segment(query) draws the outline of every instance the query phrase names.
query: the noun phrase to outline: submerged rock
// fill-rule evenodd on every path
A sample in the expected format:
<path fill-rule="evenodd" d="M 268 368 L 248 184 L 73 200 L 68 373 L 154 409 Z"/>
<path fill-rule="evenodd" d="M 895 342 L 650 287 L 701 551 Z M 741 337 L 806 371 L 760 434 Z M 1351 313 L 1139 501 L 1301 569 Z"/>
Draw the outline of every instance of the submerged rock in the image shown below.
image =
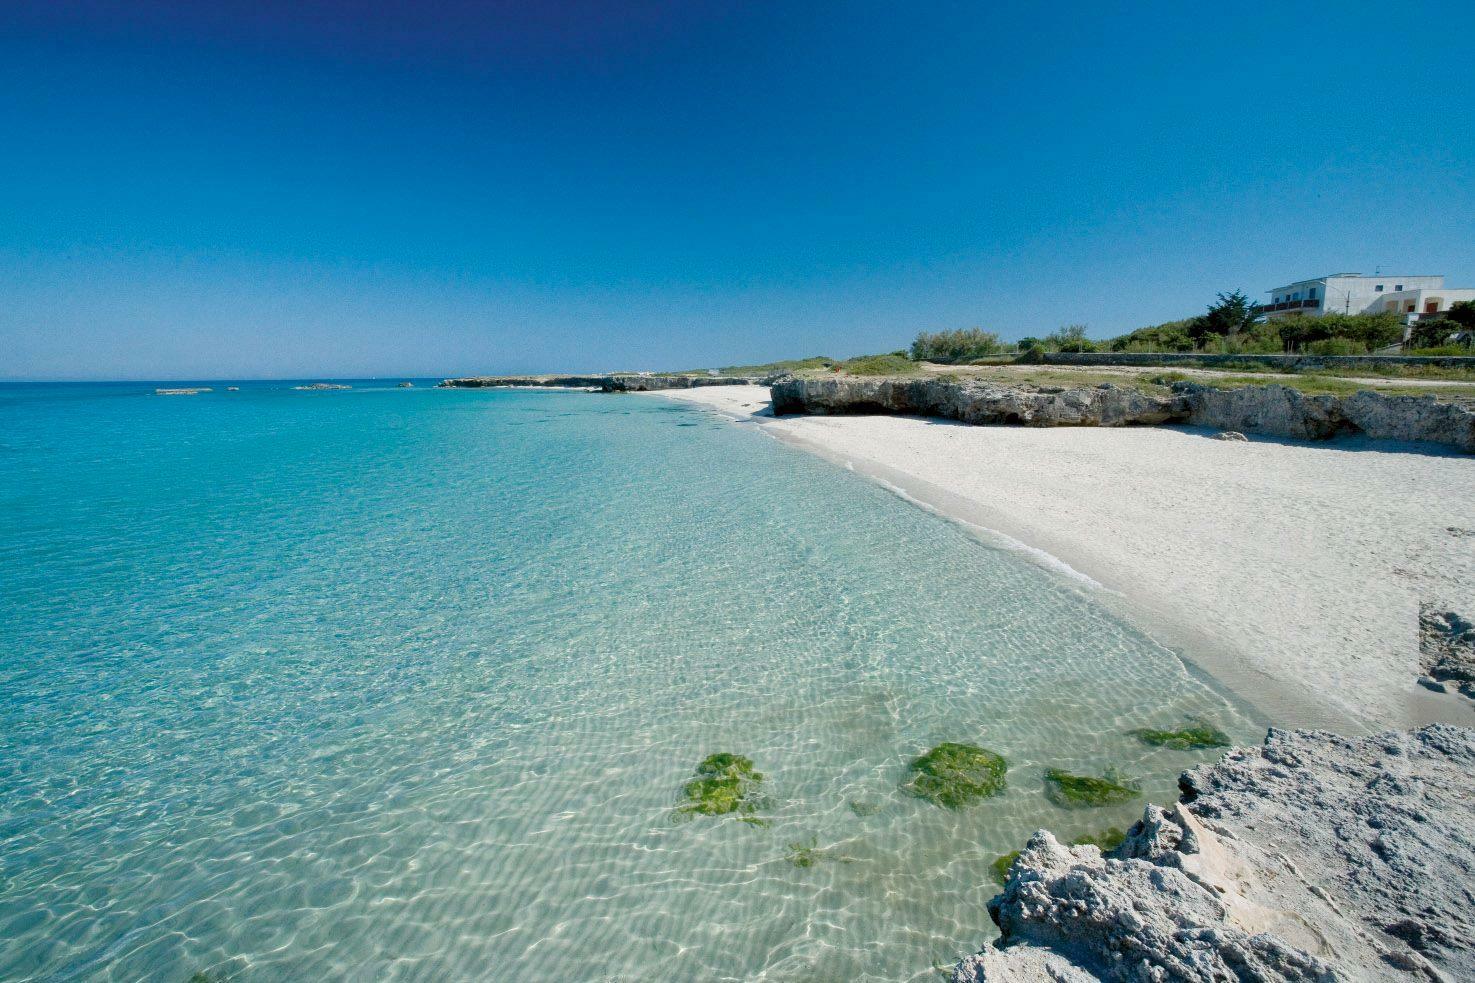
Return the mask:
<path fill-rule="evenodd" d="M 1170 730 L 1140 728 L 1127 732 L 1150 745 L 1182 750 L 1227 747 L 1232 743 L 1227 734 L 1207 724 L 1200 722 L 1190 722 L 1180 729 Z"/>
<path fill-rule="evenodd" d="M 1218 764 L 1196 767 L 1182 777 L 1183 801 L 1167 809 L 1148 805 L 1121 845 L 1104 855 L 1094 846 L 1065 847 L 1046 831 L 1037 832 L 1009 870 L 1005 888 L 988 905 L 1002 935 L 995 944 L 958 964 L 952 978 L 959 983 L 987 981 L 1353 981 L 1475 979 L 1475 805 L 1468 791 L 1475 768 L 1475 729 L 1437 725 L 1351 740 L 1322 732 L 1270 731 L 1262 747 L 1232 749 Z"/>
<path fill-rule="evenodd" d="M 1235 431 L 1226 430 L 1215 434 L 1213 439 L 1232 442 L 1247 442 L 1248 438 L 1242 433 Z"/>
<path fill-rule="evenodd" d="M 1005 759 L 993 752 L 970 744 L 945 742 L 913 760 L 909 766 L 910 778 L 901 786 L 911 794 L 940 806 L 955 809 L 965 806 L 979 799 L 997 794 L 1005 788 L 1007 767 Z"/>
<path fill-rule="evenodd" d="M 1058 769 L 1048 769 L 1045 773 L 1045 796 L 1058 807 L 1069 809 L 1093 808 L 1125 803 L 1140 796 L 1140 784 L 1122 776 L 1114 770 L 1109 770 L 1104 777 L 1080 776 Z"/>
<path fill-rule="evenodd" d="M 765 775 L 755 770 L 751 760 L 744 756 L 728 753 L 717 753 L 707 757 L 696 768 L 697 777 L 687 782 L 682 791 L 688 802 L 677 809 L 678 814 L 716 816 L 734 814 L 743 821 L 760 825 L 764 822 L 754 816 L 761 804 L 760 791 Z"/>

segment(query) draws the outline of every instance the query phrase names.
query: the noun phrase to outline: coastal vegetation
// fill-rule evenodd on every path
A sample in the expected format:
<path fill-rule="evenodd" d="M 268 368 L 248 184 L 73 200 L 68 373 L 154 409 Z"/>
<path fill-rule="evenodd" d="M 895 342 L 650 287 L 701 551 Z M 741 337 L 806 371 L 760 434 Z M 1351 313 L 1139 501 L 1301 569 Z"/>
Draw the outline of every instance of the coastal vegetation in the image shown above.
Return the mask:
<path fill-rule="evenodd" d="M 1202 722 L 1191 722 L 1181 728 L 1174 730 L 1143 728 L 1133 730 L 1129 733 L 1145 743 L 1154 746 L 1183 750 L 1228 747 L 1231 743 L 1229 737 L 1222 731 Z"/>
<path fill-rule="evenodd" d="M 1001 792 L 1006 786 L 1007 763 L 1003 757 L 994 752 L 967 743 L 943 742 L 913 760 L 908 767 L 910 776 L 902 787 L 911 794 L 945 808 L 956 809 Z"/>
<path fill-rule="evenodd" d="M 685 784 L 683 794 L 687 802 L 677 809 L 678 814 L 716 816 L 735 814 L 737 819 L 757 825 L 765 825 L 764 821 L 755 816 L 760 806 L 760 793 L 764 775 L 755 769 L 752 761 L 744 756 L 725 752 L 709 755 L 696 767 L 696 777 Z"/>
<path fill-rule="evenodd" d="M 1005 349 L 997 334 L 976 328 L 918 333 L 910 348 L 910 357 L 916 361 L 927 361 L 942 364 L 963 364 L 977 358 L 998 354 Z"/>
<path fill-rule="evenodd" d="M 1121 804 L 1140 797 L 1141 785 L 1110 768 L 1103 777 L 1076 775 L 1053 767 L 1045 772 L 1045 796 L 1058 807 L 1069 809 L 1093 808 Z"/>

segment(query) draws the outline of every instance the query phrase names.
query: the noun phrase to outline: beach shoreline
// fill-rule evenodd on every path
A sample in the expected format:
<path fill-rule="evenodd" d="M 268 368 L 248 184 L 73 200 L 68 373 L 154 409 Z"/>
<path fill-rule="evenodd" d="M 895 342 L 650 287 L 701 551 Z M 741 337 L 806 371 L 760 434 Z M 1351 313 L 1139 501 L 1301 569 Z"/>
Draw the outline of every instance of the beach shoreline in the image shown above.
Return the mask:
<path fill-rule="evenodd" d="M 1419 686 L 1419 604 L 1469 611 L 1475 604 L 1475 550 L 1449 530 L 1467 523 L 1459 504 L 1469 500 L 1470 458 L 1403 445 L 1353 440 L 1328 443 L 1259 439 L 1246 443 L 1211 440 L 1208 432 L 1185 427 L 976 427 L 943 420 L 890 416 L 770 416 L 765 386 L 732 386 L 656 393 L 763 428 L 767 434 L 862 474 L 914 503 L 962 524 L 993 545 L 1012 550 L 1070 579 L 1252 707 L 1268 724 L 1359 733 L 1438 722 L 1470 724 L 1475 717 L 1469 702 Z"/>

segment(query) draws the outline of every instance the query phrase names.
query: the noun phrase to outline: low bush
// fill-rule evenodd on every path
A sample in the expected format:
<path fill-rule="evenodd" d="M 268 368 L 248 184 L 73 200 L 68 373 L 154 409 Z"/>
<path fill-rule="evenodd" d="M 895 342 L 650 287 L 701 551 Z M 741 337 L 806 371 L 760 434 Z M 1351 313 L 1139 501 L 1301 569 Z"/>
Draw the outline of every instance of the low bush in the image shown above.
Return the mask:
<path fill-rule="evenodd" d="M 920 371 L 916 363 L 905 357 L 894 354 L 861 356 L 839 363 L 839 368 L 850 375 L 864 376 L 913 374 Z"/>
<path fill-rule="evenodd" d="M 1365 355 L 1368 351 L 1368 347 L 1365 343 L 1342 337 L 1333 337 L 1308 343 L 1303 347 L 1306 353 L 1316 355 L 1336 356 L 1355 355 Z"/>
<path fill-rule="evenodd" d="M 927 333 L 919 333 L 909 349 L 913 360 L 951 364 L 1002 352 L 1003 345 L 995 333 L 975 328 Z"/>

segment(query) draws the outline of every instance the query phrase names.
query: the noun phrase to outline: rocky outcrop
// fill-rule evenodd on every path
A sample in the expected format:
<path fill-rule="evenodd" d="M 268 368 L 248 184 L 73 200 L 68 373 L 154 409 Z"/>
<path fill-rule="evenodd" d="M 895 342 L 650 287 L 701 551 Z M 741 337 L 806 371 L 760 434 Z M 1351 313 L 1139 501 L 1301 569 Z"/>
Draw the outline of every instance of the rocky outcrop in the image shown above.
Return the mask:
<path fill-rule="evenodd" d="M 652 375 L 637 373 L 618 373 L 595 375 L 570 375 L 488 376 L 447 379 L 438 384 L 438 388 L 500 388 L 509 387 L 578 388 L 614 392 L 657 391 L 719 385 L 755 385 L 761 380 L 745 377 L 674 375 Z"/>
<path fill-rule="evenodd" d="M 1440 691 L 1456 690 L 1470 699 L 1475 699 L 1475 623 L 1452 611 L 1442 611 L 1433 606 L 1425 604 L 1420 608 L 1420 660 L 1424 675 L 1422 681 L 1427 687 Z"/>
<path fill-rule="evenodd" d="M 988 906 L 1003 935 L 996 944 L 957 965 L 954 981 L 1202 980 L 1207 981 L 1453 980 L 1475 978 L 1475 805 L 1469 782 L 1475 766 L 1475 731 L 1446 725 L 1351 740 L 1320 732 L 1271 731 L 1262 747 L 1232 750 L 1218 764 L 1202 766 L 1182 776 L 1183 800 L 1166 810 L 1150 805 L 1119 848 L 1104 855 L 1093 846 L 1066 847 L 1045 831 L 1037 832 L 1011 868 L 1005 889 Z"/>
<path fill-rule="evenodd" d="M 341 390 L 347 390 L 353 388 L 345 384 L 337 384 L 322 382 L 315 383 L 301 385 L 293 387 L 295 390 L 304 391 L 318 391 Z"/>
<path fill-rule="evenodd" d="M 1030 426 L 1117 426 L 1164 423 L 1182 417 L 1181 399 L 1151 395 L 1106 383 L 1093 389 L 1044 386 L 1004 386 L 980 380 L 878 378 L 783 379 L 772 386 L 772 404 L 775 415 L 806 413 L 817 414 L 887 413 L 941 417 L 976 424 L 1016 424 Z"/>
<path fill-rule="evenodd" d="M 1457 402 L 1438 402 L 1434 396 L 1390 396 L 1371 391 L 1360 391 L 1348 396 L 1311 395 L 1280 385 L 1250 386 L 1227 390 L 1193 383 L 1176 383 L 1172 389 L 1183 399 L 1188 424 L 1301 439 L 1325 439 L 1340 433 L 1361 433 L 1377 439 L 1425 442 L 1447 445 L 1468 452 L 1475 452 L 1475 410 Z"/>
<path fill-rule="evenodd" d="M 774 414 L 896 414 L 940 417 L 975 424 L 1015 424 L 1029 426 L 1113 426 L 1184 423 L 1240 434 L 1253 433 L 1308 440 L 1326 439 L 1342 433 L 1361 433 L 1377 439 L 1428 442 L 1475 453 L 1475 408 L 1456 402 L 1439 402 L 1432 396 L 1388 396 L 1367 390 L 1347 396 L 1311 395 L 1283 385 L 1256 385 L 1227 389 L 1185 382 L 1173 384 L 1171 395 L 1158 396 L 1106 383 L 1095 387 L 1062 387 L 1015 384 L 964 378 L 835 378 L 783 378 L 771 386 Z"/>

